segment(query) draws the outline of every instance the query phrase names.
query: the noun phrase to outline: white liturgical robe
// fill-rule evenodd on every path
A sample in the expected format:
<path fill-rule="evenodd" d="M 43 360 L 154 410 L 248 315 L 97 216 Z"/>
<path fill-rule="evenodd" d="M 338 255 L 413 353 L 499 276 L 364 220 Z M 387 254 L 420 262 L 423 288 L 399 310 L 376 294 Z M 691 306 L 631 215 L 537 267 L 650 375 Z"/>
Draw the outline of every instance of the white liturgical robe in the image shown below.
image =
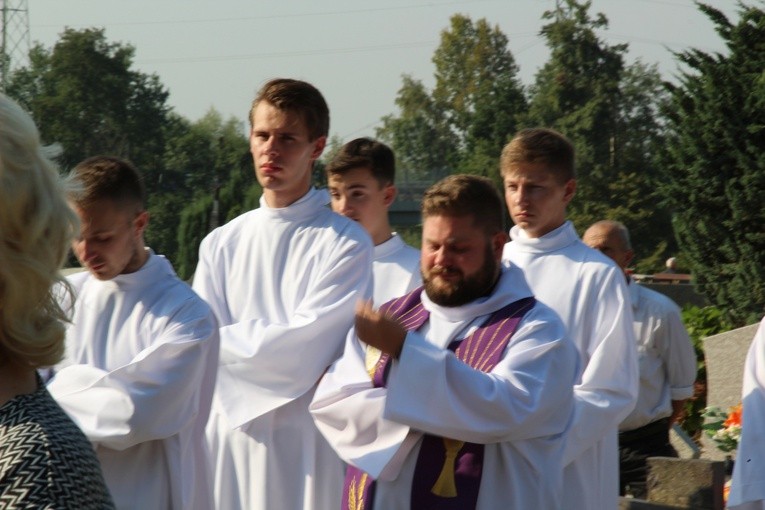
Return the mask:
<path fill-rule="evenodd" d="M 395 232 L 390 239 L 374 247 L 374 255 L 373 268 L 374 284 L 373 301 L 376 307 L 394 298 L 402 296 L 421 285 L 422 281 L 420 269 L 420 252 L 407 244 Z"/>
<path fill-rule="evenodd" d="M 520 271 L 515 268 L 504 269 L 500 280 L 491 295 L 459 307 L 445 307 L 434 304 L 423 291 L 422 304 L 430 313 L 430 319 L 416 332 L 408 332 L 399 360 L 392 362 L 386 388 L 374 388 L 365 367 L 365 347 L 351 330 L 347 336 L 344 354 L 330 369 L 320 383 L 311 406 L 311 412 L 319 428 L 343 459 L 378 479 L 375 493 L 374 510 L 410 508 L 410 492 L 423 432 L 486 445 L 477 509 L 517 508 L 554 510 L 561 507 L 560 484 L 563 437 L 573 405 L 572 388 L 577 372 L 577 353 L 557 315 L 545 305 L 538 303 L 524 316 L 498 363 L 489 374 L 471 368 L 446 348 L 452 340 L 463 338 L 485 322 L 491 314 L 512 302 L 531 295 Z"/>
<path fill-rule="evenodd" d="M 356 301 L 371 298 L 372 241 L 360 225 L 329 210 L 326 192 L 313 190 L 287 208 L 270 208 L 261 197 L 261 207 L 244 214 L 212 232 L 202 242 L 193 288 L 210 303 L 220 322 L 221 352 L 218 380 L 207 434 L 214 455 L 216 507 L 220 509 L 272 510 L 325 509 L 338 508 L 342 494 L 343 464 L 313 425 L 307 409 L 319 378 L 342 351 L 344 337 L 353 320 Z"/>
<path fill-rule="evenodd" d="M 509 231 L 512 241 L 505 246 L 503 260 L 522 269 L 529 285 L 536 298 L 549 306 L 559 314 L 579 352 L 580 372 L 574 391 L 575 404 L 570 429 L 567 433 L 564 461 L 564 492 L 566 496 L 566 510 L 615 510 L 618 505 L 618 482 L 619 470 L 617 440 L 617 426 L 634 408 L 638 391 L 638 363 L 631 308 L 624 274 L 608 257 L 582 243 L 570 222 L 565 222 L 562 226 L 539 238 L 530 238 L 517 225 Z"/>
<path fill-rule="evenodd" d="M 102 282 L 85 271 L 68 277 L 76 293 L 72 321 L 67 330 L 65 359 L 57 368 L 48 389 L 61 406 L 75 421 L 94 445 L 109 489 L 118 509 L 209 509 L 212 504 L 212 473 L 204 434 L 214 387 L 219 344 L 217 324 L 209 306 L 178 278 L 166 258 L 151 253 L 141 270 Z"/>
<path fill-rule="evenodd" d="M 736 457 L 727 507 L 731 510 L 765 510 L 765 435 L 763 431 L 765 427 L 765 319 L 762 320 L 751 344 L 745 361 L 742 392 L 742 432 Z"/>

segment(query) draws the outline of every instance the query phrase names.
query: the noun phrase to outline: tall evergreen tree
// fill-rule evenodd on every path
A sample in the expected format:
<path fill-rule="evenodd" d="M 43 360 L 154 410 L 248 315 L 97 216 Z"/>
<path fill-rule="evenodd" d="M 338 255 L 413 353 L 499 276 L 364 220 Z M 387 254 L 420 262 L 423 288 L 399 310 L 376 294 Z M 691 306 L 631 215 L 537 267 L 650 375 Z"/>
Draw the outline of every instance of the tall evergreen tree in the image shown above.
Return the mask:
<path fill-rule="evenodd" d="M 569 216 L 580 231 L 595 221 L 608 218 L 624 222 L 633 234 L 633 242 L 638 258 L 638 269 L 652 271 L 673 240 L 668 214 L 656 205 L 655 181 L 660 177 L 654 157 L 662 132 L 657 113 L 658 106 L 664 94 L 657 69 L 638 62 L 627 67 L 624 61 L 627 45 L 608 45 L 598 37 L 597 31 L 607 28 L 608 22 L 604 14 L 590 15 L 591 1 L 564 0 L 542 17 L 549 21 L 541 30 L 551 51 L 550 59 L 540 70 L 530 91 L 529 113 L 523 119 L 524 125 L 552 127 L 563 133 L 573 141 L 577 152 L 577 193 L 570 206 Z"/>
<path fill-rule="evenodd" d="M 473 23 L 469 17 L 457 14 L 451 18 L 450 27 L 441 33 L 441 41 L 432 58 L 435 68 L 435 87 L 429 92 L 422 83 L 406 76 L 396 101 L 401 114 L 386 116 L 377 134 L 392 146 L 403 168 L 415 170 L 414 174 L 433 179 L 449 173 L 462 172 L 495 176 L 500 152 L 509 137 L 517 128 L 517 115 L 525 110 L 526 106 L 523 88 L 518 78 L 518 68 L 508 46 L 508 39 L 496 26 L 492 28 L 484 18 Z"/>
<path fill-rule="evenodd" d="M 667 108 L 668 138 L 662 154 L 667 173 L 662 191 L 673 211 L 676 236 L 694 276 L 697 287 L 710 301 L 727 311 L 736 324 L 741 325 L 760 319 L 765 309 L 765 211 L 762 204 L 765 190 L 765 12 L 762 8 L 739 4 L 739 21 L 733 25 L 721 11 L 709 5 L 699 3 L 699 9 L 711 20 L 727 47 L 726 54 L 690 50 L 676 55 L 685 67 L 676 86 L 670 85 L 671 101 Z"/>

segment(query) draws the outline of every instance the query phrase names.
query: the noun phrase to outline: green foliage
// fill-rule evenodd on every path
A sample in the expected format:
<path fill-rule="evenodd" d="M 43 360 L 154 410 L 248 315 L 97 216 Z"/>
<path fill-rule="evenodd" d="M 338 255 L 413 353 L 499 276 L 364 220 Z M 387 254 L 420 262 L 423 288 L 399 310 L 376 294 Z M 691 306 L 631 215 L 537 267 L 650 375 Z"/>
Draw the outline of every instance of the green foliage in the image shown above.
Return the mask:
<path fill-rule="evenodd" d="M 589 11 L 592 2 L 565 0 L 543 15 L 550 22 L 541 29 L 551 52 L 550 60 L 541 68 L 532 87 L 528 113 L 523 119 L 524 125 L 553 127 L 565 135 L 575 144 L 577 157 L 577 193 L 569 207 L 568 216 L 581 232 L 597 220 L 611 219 L 623 222 L 630 230 L 637 261 L 637 270 L 650 272 L 674 245 L 669 212 L 657 206 L 656 183 L 661 177 L 653 157 L 662 141 L 662 131 L 657 112 L 664 97 L 661 80 L 655 67 L 638 62 L 628 66 L 624 62 L 627 45 L 608 45 L 597 37 L 597 31 L 607 29 L 608 23 L 604 15 L 590 16 Z"/>
<path fill-rule="evenodd" d="M 765 310 L 765 234 L 761 228 L 765 220 L 762 198 L 765 188 L 765 44 L 765 9 L 739 4 L 739 21 L 734 26 L 718 9 L 699 3 L 699 8 L 714 23 L 716 30 L 727 46 L 726 55 L 693 49 L 676 55 L 685 67 L 677 86 L 668 85 L 671 101 L 666 107 L 668 136 L 661 155 L 667 172 L 661 191 L 674 213 L 673 221 L 678 242 L 695 277 L 697 288 L 711 302 L 725 309 L 735 325 L 743 325 L 759 319 Z"/>
<path fill-rule="evenodd" d="M 706 407 L 707 382 L 705 361 L 703 347 L 703 339 L 709 336 L 727 331 L 734 327 L 721 309 L 714 306 L 701 307 L 688 305 L 682 309 L 682 319 L 685 327 L 693 343 L 697 359 L 697 373 L 694 396 L 685 403 L 685 417 L 681 425 L 690 436 L 698 439 L 704 422 L 703 412 Z"/>
<path fill-rule="evenodd" d="M 686 329 L 694 344 L 697 354 L 701 354 L 702 345 L 701 341 L 705 338 L 734 328 L 734 324 L 727 319 L 726 315 L 720 308 L 713 306 L 700 307 L 691 305 L 686 305 L 682 311 L 682 319 Z"/>
<path fill-rule="evenodd" d="M 525 99 L 523 89 L 517 76 L 518 68 L 508 47 L 508 37 L 496 27 L 491 27 L 484 18 L 475 22 L 463 15 L 453 15 L 450 21 L 450 29 L 441 32 L 441 41 L 432 58 L 435 68 L 435 86 L 432 93 L 433 102 L 444 112 L 451 131 L 456 134 L 460 148 L 469 153 L 472 146 L 479 140 L 491 142 L 499 152 L 507 139 L 507 135 L 516 128 L 515 118 L 516 112 L 525 110 Z"/>
<path fill-rule="evenodd" d="M 210 230 L 210 221 L 213 209 L 213 196 L 203 196 L 184 208 L 180 215 L 180 221 L 177 232 L 177 238 L 181 240 L 177 258 L 176 271 L 182 279 L 189 279 L 193 276 L 198 260 L 198 249 L 201 242 Z"/>
<path fill-rule="evenodd" d="M 669 211 L 660 205 L 655 186 L 663 177 L 654 159 L 663 140 L 663 129 L 658 113 L 666 94 L 656 67 L 637 62 L 627 66 L 624 62 L 627 45 L 606 45 L 596 34 L 608 25 L 604 15 L 590 16 L 590 2 L 562 1 L 543 16 L 549 22 L 541 29 L 551 51 L 551 59 L 539 70 L 534 84 L 526 91 L 517 78 L 518 69 L 503 33 L 482 19 L 474 22 L 464 15 L 453 16 L 432 59 L 435 66 L 435 85 L 431 93 L 420 82 L 405 76 L 396 101 L 400 114 L 385 116 L 377 135 L 393 147 L 404 179 L 432 182 L 448 173 L 466 173 L 489 176 L 499 184 L 498 163 L 501 149 L 520 127 L 541 126 L 557 128 L 573 141 L 577 150 L 578 182 L 577 195 L 570 207 L 569 216 L 581 232 L 593 222 L 606 218 L 621 221 L 631 230 L 637 271 L 652 272 L 661 268 L 668 253 L 676 251 Z"/>
<path fill-rule="evenodd" d="M 517 76 L 518 68 L 508 48 L 508 39 L 496 26 L 492 28 L 484 18 L 475 22 L 460 14 L 451 17 L 450 29 L 442 31 L 440 44 L 432 57 L 435 68 L 435 86 L 431 93 L 421 83 L 405 75 L 396 102 L 400 112 L 398 116 L 390 115 L 383 118 L 383 126 L 376 132 L 380 138 L 390 144 L 397 156 L 398 166 L 409 180 L 432 182 L 451 173 L 469 173 L 495 176 L 501 149 L 518 126 L 517 116 L 527 108 L 523 88 Z"/>
<path fill-rule="evenodd" d="M 164 127 L 168 110 L 166 103 L 168 93 L 160 83 L 156 75 L 146 75 L 132 69 L 134 50 L 131 46 L 107 42 L 102 29 L 73 30 L 67 28 L 51 51 L 37 45 L 30 51 L 30 66 L 13 71 L 6 92 L 28 109 L 37 123 L 44 143 L 59 143 L 63 149 L 61 164 L 67 170 L 87 157 L 99 154 L 111 154 L 130 159 L 144 172 L 150 193 L 157 190 L 152 185 L 161 169 L 161 160 L 164 143 Z"/>
<path fill-rule="evenodd" d="M 738 409 L 738 423 L 733 423 L 726 427 L 725 422 L 730 419 L 730 414 L 717 407 L 709 407 L 701 414 L 705 421 L 702 428 L 710 438 L 712 438 L 716 444 L 717 448 L 724 452 L 729 452 L 737 450 L 740 439 L 741 432 L 740 415 L 740 406 Z"/>
<path fill-rule="evenodd" d="M 243 135 L 242 122 L 234 118 L 225 120 L 213 109 L 197 122 L 191 122 L 171 112 L 166 103 L 168 94 L 155 75 L 147 75 L 133 70 L 134 49 L 130 46 L 107 42 L 103 29 L 72 30 L 67 28 L 51 50 L 37 44 L 30 52 L 30 65 L 13 72 L 6 92 L 27 108 L 35 119 L 45 143 L 58 143 L 63 151 L 60 162 L 66 171 L 87 157 L 99 154 L 115 155 L 131 160 L 143 174 L 146 185 L 151 220 L 146 233 L 147 244 L 184 268 L 178 273 L 186 277 L 193 269 L 201 233 L 209 229 L 209 206 L 215 193 L 220 192 L 224 215 L 242 212 L 256 203 L 250 193 L 253 182 L 247 139 Z M 240 175 L 245 166 L 247 178 Z M 182 214 L 187 205 L 191 210 Z"/>
<path fill-rule="evenodd" d="M 404 82 L 395 101 L 400 111 L 399 116 L 388 115 L 382 118 L 382 127 L 377 129 L 377 136 L 391 147 L 396 155 L 397 181 L 411 180 L 432 182 L 445 175 L 451 174 L 451 167 L 455 157 L 456 138 L 450 131 L 444 113 L 437 107 L 422 83 L 407 76 L 403 76 Z"/>
<path fill-rule="evenodd" d="M 250 155 L 246 152 L 228 171 L 221 169 L 221 183 L 217 189 L 217 207 L 215 201 L 215 192 L 200 195 L 182 211 L 177 232 L 177 240 L 179 248 L 176 264 L 177 273 L 184 279 L 191 278 L 198 262 L 198 249 L 203 238 L 213 229 L 256 207 L 262 191 L 255 178 Z"/>
<path fill-rule="evenodd" d="M 230 177 L 231 169 L 238 169 L 243 165 L 251 165 L 247 140 L 243 135 L 242 122 L 234 118 L 226 120 L 215 110 L 210 110 L 205 116 L 193 123 L 176 115 L 171 115 L 165 129 L 167 142 L 164 149 L 163 170 L 156 185 L 161 191 L 149 196 L 149 210 L 152 216 L 147 235 L 147 241 L 155 250 L 168 256 L 173 262 L 179 275 L 187 279 L 196 263 L 198 246 L 201 239 L 198 235 L 200 218 L 191 219 L 185 208 L 190 207 L 194 213 L 200 214 L 201 203 L 211 207 L 213 196 Z M 204 222 L 205 229 L 209 228 L 211 211 L 207 210 Z M 193 227 L 183 221 L 194 223 Z M 239 179 L 237 185 L 243 182 Z"/>
<path fill-rule="evenodd" d="M 415 226 L 393 226 L 393 230 L 409 245 L 419 250 L 421 246 L 422 230 L 422 226 L 419 225 Z"/>

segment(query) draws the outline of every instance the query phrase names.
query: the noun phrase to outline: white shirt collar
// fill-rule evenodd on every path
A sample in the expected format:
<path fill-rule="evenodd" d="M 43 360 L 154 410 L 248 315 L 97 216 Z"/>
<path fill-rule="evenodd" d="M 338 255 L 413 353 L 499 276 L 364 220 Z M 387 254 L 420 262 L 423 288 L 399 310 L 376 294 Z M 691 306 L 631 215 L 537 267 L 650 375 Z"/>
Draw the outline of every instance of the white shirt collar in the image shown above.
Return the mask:
<path fill-rule="evenodd" d="M 314 188 L 310 188 L 306 194 L 295 202 L 286 207 L 280 208 L 274 208 L 269 206 L 266 201 L 264 196 L 260 196 L 260 213 L 274 219 L 280 219 L 286 221 L 293 221 L 308 217 L 315 215 L 317 210 L 324 208 L 329 204 L 329 197 L 328 192 L 324 189 L 318 190 Z"/>
<path fill-rule="evenodd" d="M 564 248 L 578 241 L 579 237 L 570 221 L 566 221 L 561 226 L 538 238 L 530 238 L 525 231 L 517 226 L 513 226 L 510 231 L 510 236 L 518 251 L 536 253 L 543 253 L 553 251 Z"/>

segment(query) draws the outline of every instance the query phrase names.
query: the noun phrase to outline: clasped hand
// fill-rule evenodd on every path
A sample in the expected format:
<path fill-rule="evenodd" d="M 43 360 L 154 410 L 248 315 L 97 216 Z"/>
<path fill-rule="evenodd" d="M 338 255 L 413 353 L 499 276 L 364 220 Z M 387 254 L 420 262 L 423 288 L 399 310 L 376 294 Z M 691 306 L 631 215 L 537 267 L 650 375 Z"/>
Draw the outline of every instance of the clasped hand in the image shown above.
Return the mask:
<path fill-rule="evenodd" d="M 396 358 L 400 355 L 406 335 L 406 330 L 397 320 L 374 309 L 370 301 L 359 301 L 356 306 L 355 319 L 355 333 L 361 341 L 384 352 Z"/>

